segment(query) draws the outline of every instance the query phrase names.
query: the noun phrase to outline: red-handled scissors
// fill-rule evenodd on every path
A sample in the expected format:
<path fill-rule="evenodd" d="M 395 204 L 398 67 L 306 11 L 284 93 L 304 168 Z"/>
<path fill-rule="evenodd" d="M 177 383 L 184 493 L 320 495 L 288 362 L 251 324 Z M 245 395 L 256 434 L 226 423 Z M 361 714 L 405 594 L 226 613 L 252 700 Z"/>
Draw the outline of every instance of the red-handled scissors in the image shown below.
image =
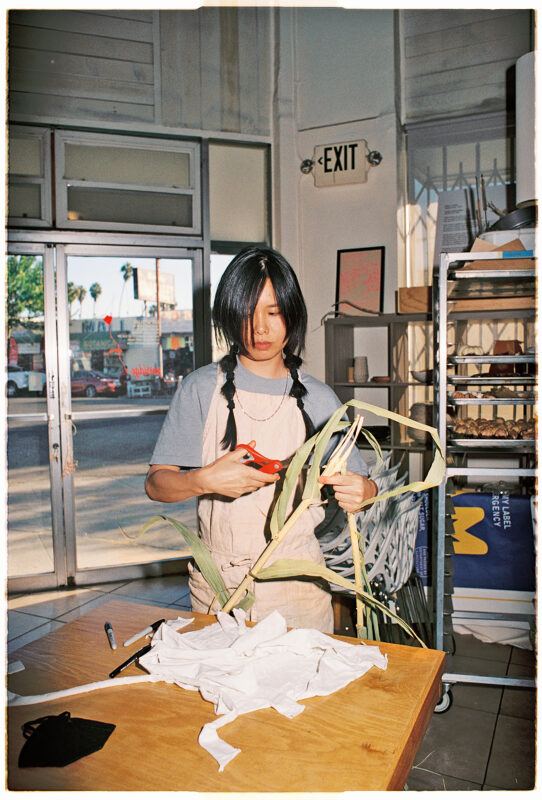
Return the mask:
<path fill-rule="evenodd" d="M 243 449 L 247 451 L 247 457 L 246 461 L 247 465 L 252 466 L 267 474 L 274 474 L 280 471 L 284 467 L 281 461 L 277 459 L 270 459 L 264 456 L 255 450 L 248 444 L 239 444 L 235 449 Z"/>

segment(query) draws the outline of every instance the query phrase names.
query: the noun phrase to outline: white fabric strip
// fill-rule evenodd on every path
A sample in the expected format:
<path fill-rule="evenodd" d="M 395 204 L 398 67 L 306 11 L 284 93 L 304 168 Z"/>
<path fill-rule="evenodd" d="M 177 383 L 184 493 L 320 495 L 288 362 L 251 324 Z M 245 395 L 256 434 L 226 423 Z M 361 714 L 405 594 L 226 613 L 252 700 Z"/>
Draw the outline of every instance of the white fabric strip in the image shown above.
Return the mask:
<path fill-rule="evenodd" d="M 41 703 L 89 692 L 105 688 L 111 688 L 136 683 L 158 682 L 165 679 L 159 676 L 147 675 L 120 677 L 91 683 L 68 689 L 37 695 L 32 695 L 24 696 L 18 695 L 8 690 L 8 706 L 14 706 L 29 705 Z M 187 626 L 193 622 L 194 618 L 187 619 L 179 617 L 174 620 L 169 620 L 164 624 L 170 628 L 180 629 Z M 21 664 L 23 670 L 22 662 L 13 662 L 16 664 Z"/>
<path fill-rule="evenodd" d="M 133 683 L 140 683 L 157 682 L 165 679 L 152 675 L 142 675 L 129 677 L 109 679 L 78 686 L 68 689 L 37 695 L 32 695 L 24 696 L 18 695 L 8 690 L 8 706 L 14 706 L 31 705 L 51 701 L 106 688 L 112 688 Z"/>

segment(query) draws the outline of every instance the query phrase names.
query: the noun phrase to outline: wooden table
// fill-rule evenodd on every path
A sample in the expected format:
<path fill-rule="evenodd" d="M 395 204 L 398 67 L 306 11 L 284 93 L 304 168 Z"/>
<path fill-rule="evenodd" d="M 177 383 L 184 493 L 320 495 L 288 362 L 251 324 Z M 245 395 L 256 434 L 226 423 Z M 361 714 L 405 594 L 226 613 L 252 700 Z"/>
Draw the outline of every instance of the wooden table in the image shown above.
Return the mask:
<path fill-rule="evenodd" d="M 306 710 L 291 721 L 270 708 L 244 715 L 221 730 L 224 740 L 243 751 L 220 773 L 214 759 L 197 743 L 200 727 L 216 718 L 211 704 L 203 700 L 198 693 L 163 683 L 118 686 L 41 704 L 9 708 L 8 717 L 8 787 L 12 790 L 132 790 L 317 792 L 398 789 L 403 788 L 439 696 L 444 654 L 438 651 L 381 643 L 381 650 L 388 655 L 388 670 L 373 669 L 335 694 L 303 700 Z M 110 671 L 143 644 L 141 640 L 128 648 L 121 647 L 125 639 L 158 618 L 196 617 L 193 629 L 211 623 L 214 617 L 113 600 L 91 611 L 54 632 L 18 650 L 9 660 L 21 660 L 27 669 L 8 677 L 9 689 L 22 695 L 55 691 L 107 678 Z M 68 710 L 74 716 L 114 723 L 117 727 L 102 750 L 62 768 L 17 768 L 17 759 L 24 741 L 21 730 L 22 722 Z M 105 620 L 112 621 L 120 647 L 115 651 L 110 650 L 103 628 Z M 142 674 L 143 669 L 133 664 L 122 675 Z"/>

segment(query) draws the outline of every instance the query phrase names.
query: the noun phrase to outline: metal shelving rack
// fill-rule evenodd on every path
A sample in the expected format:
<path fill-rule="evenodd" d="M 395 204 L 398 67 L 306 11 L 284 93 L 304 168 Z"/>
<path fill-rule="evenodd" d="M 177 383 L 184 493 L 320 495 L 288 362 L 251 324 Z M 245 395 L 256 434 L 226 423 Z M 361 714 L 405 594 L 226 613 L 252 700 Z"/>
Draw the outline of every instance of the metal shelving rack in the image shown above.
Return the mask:
<path fill-rule="evenodd" d="M 441 255 L 439 273 L 435 276 L 433 301 L 435 377 L 435 402 L 439 435 L 443 445 L 446 468 L 444 480 L 437 490 L 437 517 L 434 568 L 435 643 L 436 649 L 446 649 L 446 637 L 451 636 L 453 580 L 451 561 L 453 528 L 451 517 L 453 508 L 447 488 L 449 478 L 486 475 L 491 478 L 511 477 L 535 477 L 535 440 L 476 440 L 450 436 L 447 425 L 447 408 L 452 405 L 514 405 L 533 406 L 534 400 L 530 398 L 500 398 L 493 400 L 481 398 L 450 399 L 447 386 L 511 385 L 534 388 L 535 379 L 532 375 L 508 377 L 479 377 L 448 373 L 448 368 L 463 364 L 534 364 L 535 355 L 476 355 L 448 356 L 448 324 L 454 321 L 474 321 L 502 319 L 534 319 L 536 311 L 530 309 L 458 312 L 449 309 L 451 282 L 460 281 L 463 287 L 468 280 L 485 281 L 532 281 L 534 287 L 535 269 L 511 270 L 497 263 L 508 258 L 530 259 L 534 257 L 534 251 L 508 252 L 493 252 L 474 253 L 450 253 Z M 446 711 L 451 703 L 450 687 L 456 683 L 464 683 L 511 687 L 533 687 L 535 683 L 533 679 L 447 673 L 443 674 L 443 694 L 436 711 Z M 531 466 L 483 468 L 463 466 L 458 462 L 477 452 L 521 455 L 524 463 Z M 527 616 L 492 612 L 463 612 L 456 613 L 456 618 L 526 620 Z M 473 262 L 477 260 L 496 260 L 495 269 L 461 271 L 463 262 Z"/>

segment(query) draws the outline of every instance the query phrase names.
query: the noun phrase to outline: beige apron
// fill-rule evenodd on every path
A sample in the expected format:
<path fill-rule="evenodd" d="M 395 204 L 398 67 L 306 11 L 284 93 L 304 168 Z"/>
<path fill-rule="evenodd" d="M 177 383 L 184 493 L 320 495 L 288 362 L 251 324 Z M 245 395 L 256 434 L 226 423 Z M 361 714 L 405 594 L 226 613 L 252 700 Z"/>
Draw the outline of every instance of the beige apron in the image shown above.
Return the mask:
<path fill-rule="evenodd" d="M 264 487 L 234 500 L 218 495 L 207 495 L 198 500 L 199 535 L 210 550 L 228 589 L 233 592 L 269 542 L 269 511 L 276 493 L 280 491 L 281 481 Z M 277 413 L 273 414 L 282 400 L 282 396 L 248 392 L 238 389 L 234 413 L 236 422 L 238 443 L 256 442 L 255 449 L 267 457 L 285 460 L 291 457 L 305 440 L 305 425 L 294 398 L 286 395 Z M 326 586 L 313 579 L 305 578 L 299 580 L 267 581 L 253 582 L 251 589 L 257 599 L 247 614 L 252 621 L 261 620 L 276 608 L 291 627 L 310 627 L 329 633 L 333 633 L 333 617 L 330 594 Z M 322 506 L 313 506 L 305 512 L 270 558 L 268 565 L 280 558 L 304 559 L 323 564 L 324 559 L 313 530 L 325 516 Z M 226 401 L 220 392 L 224 379 L 222 371 L 218 368 L 217 381 L 203 435 L 202 467 L 207 465 L 226 453 L 220 443 L 224 435 L 228 413 Z M 198 570 L 189 565 L 189 583 L 193 610 L 205 613 L 217 611 L 219 607 L 210 588 Z M 258 420 L 271 417 L 265 421 L 254 421 L 240 407 Z"/>

